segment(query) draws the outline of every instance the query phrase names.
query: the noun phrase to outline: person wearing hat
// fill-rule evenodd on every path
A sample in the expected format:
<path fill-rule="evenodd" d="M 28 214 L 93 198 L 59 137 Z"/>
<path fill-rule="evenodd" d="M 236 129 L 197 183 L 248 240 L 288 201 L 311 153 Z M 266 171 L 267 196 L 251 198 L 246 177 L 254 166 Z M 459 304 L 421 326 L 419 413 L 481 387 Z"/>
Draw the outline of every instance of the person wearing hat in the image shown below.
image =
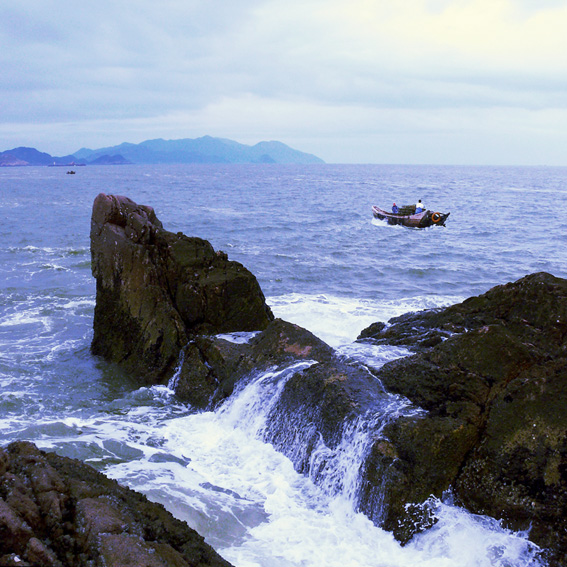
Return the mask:
<path fill-rule="evenodd" d="M 394 202 L 392 207 L 392 211 L 394 214 L 398 214 L 399 210 L 395 202 Z"/>

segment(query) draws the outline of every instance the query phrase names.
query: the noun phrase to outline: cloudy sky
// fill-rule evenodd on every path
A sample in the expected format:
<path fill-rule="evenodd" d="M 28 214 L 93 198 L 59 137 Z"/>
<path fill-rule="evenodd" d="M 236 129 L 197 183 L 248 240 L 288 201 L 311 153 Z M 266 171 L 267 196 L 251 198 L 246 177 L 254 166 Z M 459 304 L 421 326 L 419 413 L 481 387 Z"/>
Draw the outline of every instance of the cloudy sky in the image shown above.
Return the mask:
<path fill-rule="evenodd" d="M 23 145 L 56 155 L 70 154 L 83 146 L 93 148 L 155 138 L 176 139 L 213 135 L 251 144 L 264 140 L 278 140 L 332 163 L 544 164 L 567 165 L 567 0 L 99 0 L 90 3 L 65 0 L 0 0 L 0 151 Z"/>

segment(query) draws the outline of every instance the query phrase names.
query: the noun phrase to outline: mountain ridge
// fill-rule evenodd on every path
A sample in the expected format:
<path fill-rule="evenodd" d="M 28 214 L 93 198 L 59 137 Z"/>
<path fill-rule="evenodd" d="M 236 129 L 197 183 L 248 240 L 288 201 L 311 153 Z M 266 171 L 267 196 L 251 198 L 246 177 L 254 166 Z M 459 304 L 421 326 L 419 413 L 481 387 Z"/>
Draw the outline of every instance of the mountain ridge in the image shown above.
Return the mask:
<path fill-rule="evenodd" d="M 38 165 L 48 166 L 51 165 L 70 165 L 75 163 L 79 164 L 74 155 L 70 155 L 61 157 L 55 157 L 45 152 L 41 152 L 35 148 L 25 147 L 20 146 L 16 148 L 2 152 L 0 152 L 0 167 L 15 166 Z"/>
<path fill-rule="evenodd" d="M 20 147 L 0 152 L 0 166 L 49 165 L 92 165 L 101 164 L 116 165 L 129 163 L 138 164 L 180 164 L 201 163 L 234 164 L 238 163 L 261 164 L 273 163 L 288 164 L 311 164 L 324 163 L 323 160 L 312 154 L 299 151 L 279 141 L 263 141 L 251 146 L 228 139 L 204 136 L 199 138 L 188 138 L 171 140 L 153 139 L 136 144 L 125 142 L 118 145 L 94 149 L 82 148 L 67 156 L 55 157 L 34 148 Z"/>
<path fill-rule="evenodd" d="M 91 150 L 83 147 L 73 154 L 79 159 L 92 160 L 106 154 L 111 156 L 119 154 L 133 163 L 147 164 L 166 163 L 172 164 L 177 163 L 301 163 L 305 164 L 325 162 L 316 156 L 292 148 L 278 141 L 260 142 L 253 146 L 242 144 L 229 139 L 204 136 L 199 138 L 188 138 L 169 140 L 161 138 L 147 140 L 138 144 L 123 143 L 119 145 Z"/>

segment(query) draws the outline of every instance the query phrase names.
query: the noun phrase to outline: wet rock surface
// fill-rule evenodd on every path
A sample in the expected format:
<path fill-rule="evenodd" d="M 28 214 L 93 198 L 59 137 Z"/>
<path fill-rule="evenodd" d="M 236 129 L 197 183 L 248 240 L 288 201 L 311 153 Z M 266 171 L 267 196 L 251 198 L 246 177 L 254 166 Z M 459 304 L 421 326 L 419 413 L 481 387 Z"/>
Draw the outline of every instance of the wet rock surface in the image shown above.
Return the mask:
<path fill-rule="evenodd" d="M 274 319 L 265 330 L 256 334 L 245 344 L 236 344 L 220 337 L 203 336 L 195 339 L 186 351 L 194 362 L 188 365 L 186 357 L 176 387 L 176 392 L 193 391 L 200 381 L 198 374 L 205 376 L 210 386 L 203 397 L 203 402 L 215 406 L 231 395 L 235 387 L 244 377 L 273 368 L 283 368 L 297 362 L 306 361 L 322 362 L 333 360 L 334 352 L 332 348 L 305 329 L 280 319 Z"/>
<path fill-rule="evenodd" d="M 151 503 L 143 496 L 118 484 L 79 461 L 40 451 L 31 443 L 15 442 L 0 450 L 0 565 L 50 567 L 123 567 L 127 566 L 166 567 L 231 567 L 198 534 L 184 523 L 176 519 L 159 504 Z"/>
<path fill-rule="evenodd" d="M 388 326 L 376 325 L 363 332 L 359 340 L 407 345 L 416 350 L 416 355 L 389 363 L 376 373 L 388 390 L 404 396 L 428 412 L 423 415 L 396 420 L 383 430 L 390 449 L 388 453 L 376 449 L 371 453 L 367 469 L 379 475 L 388 470 L 387 511 L 383 524 L 405 542 L 417 530 L 415 513 L 409 519 L 406 504 L 423 502 L 431 495 L 441 496 L 447 489 L 452 489 L 457 501 L 473 512 L 491 515 L 517 531 L 531 528 L 529 539 L 552 552 L 552 565 L 565 565 L 567 561 L 567 379 L 567 281 L 541 272 L 493 289 L 483 295 L 446 309 L 410 314 L 390 321 Z M 424 525 L 431 521 L 424 512 Z"/>
<path fill-rule="evenodd" d="M 91 222 L 91 245 L 92 269 L 97 285 L 92 352 L 121 365 L 147 383 L 165 382 L 170 378 L 178 362 L 179 353 L 194 335 L 263 330 L 273 318 L 256 278 L 238 262 L 229 261 L 225 253 L 216 250 L 205 240 L 166 231 L 151 207 L 140 205 L 123 196 L 99 194 L 94 201 Z"/>

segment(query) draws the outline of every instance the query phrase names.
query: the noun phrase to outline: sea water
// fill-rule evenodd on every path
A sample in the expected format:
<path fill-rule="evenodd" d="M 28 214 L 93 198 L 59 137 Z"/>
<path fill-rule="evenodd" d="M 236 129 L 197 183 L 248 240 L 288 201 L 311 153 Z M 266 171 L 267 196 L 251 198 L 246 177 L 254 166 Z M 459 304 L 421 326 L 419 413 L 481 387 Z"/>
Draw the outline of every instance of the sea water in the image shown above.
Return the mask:
<path fill-rule="evenodd" d="M 309 329 L 347 357 L 375 367 L 408 353 L 401 347 L 369 347 L 354 342 L 363 327 L 410 311 L 446 306 L 539 270 L 567 278 L 567 238 L 560 205 L 567 193 L 567 168 L 292 165 L 136 166 L 79 167 L 71 177 L 61 168 L 0 168 L 0 445 L 25 438 L 45 449 L 82 460 L 160 503 L 200 532 L 228 560 L 238 567 L 342 566 L 387 567 L 538 566 L 537 551 L 522 534 L 507 531 L 494 519 L 472 515 L 454 505 L 449 494 L 427 503 L 440 521 L 404 547 L 355 509 L 356 472 L 368 445 L 366 422 L 347 424 L 341 445 L 334 449 L 319 445 L 306 475 L 296 473 L 293 462 L 263 441 L 268 412 L 294 367 L 252 377 L 217 412 L 197 411 L 178 400 L 168 386 L 140 387 L 136 378 L 89 354 L 96 286 L 91 274 L 89 239 L 91 206 L 98 192 L 126 195 L 138 203 L 152 206 L 166 229 L 206 239 L 254 272 L 275 315 Z M 387 225 L 372 219 L 371 205 L 411 204 L 420 198 L 431 210 L 451 213 L 446 226 L 419 230 Z M 378 414 L 365 417 L 373 426 L 404 412 L 421 411 L 392 396 Z M 248 336 L 236 335 L 229 340 L 246 341 Z"/>

